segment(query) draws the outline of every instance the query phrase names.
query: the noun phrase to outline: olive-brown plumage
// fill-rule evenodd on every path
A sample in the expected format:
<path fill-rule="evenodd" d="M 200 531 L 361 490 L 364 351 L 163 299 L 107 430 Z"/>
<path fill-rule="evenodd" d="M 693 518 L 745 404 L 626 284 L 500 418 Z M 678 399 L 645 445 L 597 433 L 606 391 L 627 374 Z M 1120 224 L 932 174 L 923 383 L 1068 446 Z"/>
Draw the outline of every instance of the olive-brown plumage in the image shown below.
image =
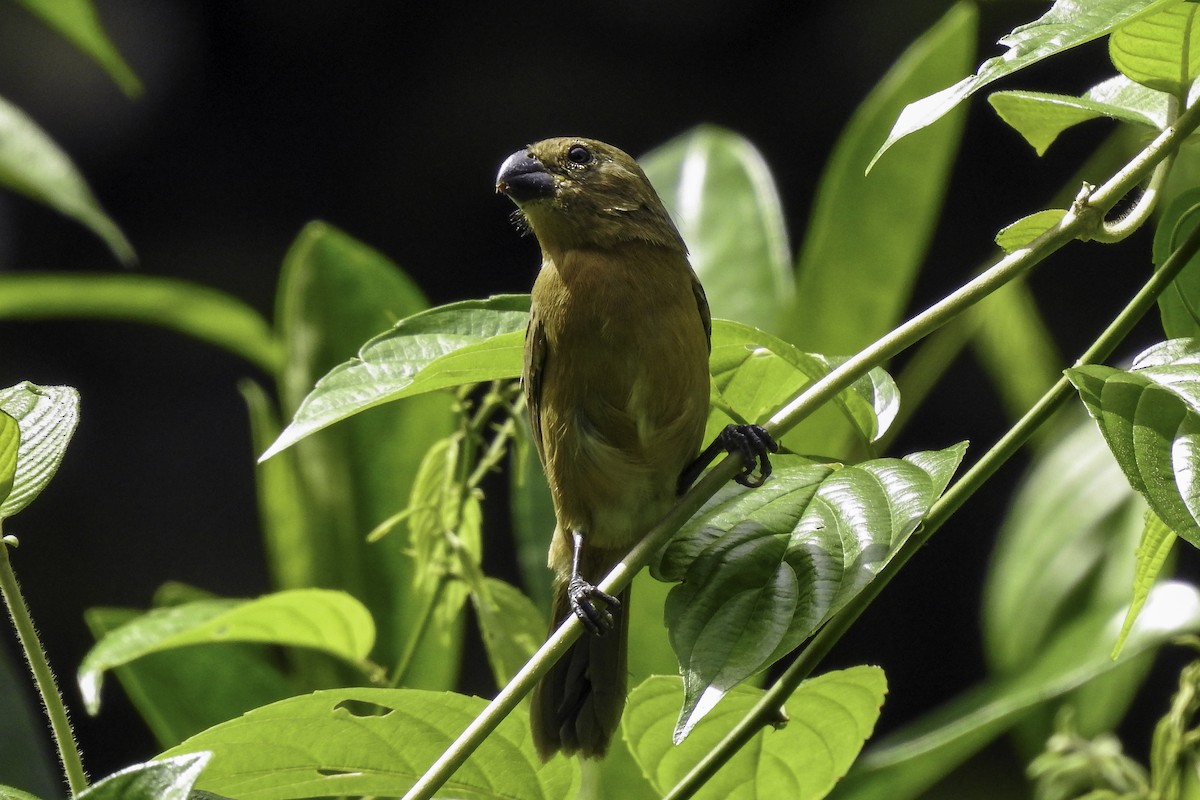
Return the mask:
<path fill-rule="evenodd" d="M 532 292 L 531 316 L 526 336 L 523 379 L 535 443 L 548 479 L 557 521 L 548 559 L 557 576 L 552 626 L 576 612 L 596 634 L 585 634 L 534 690 L 531 718 L 534 741 L 543 759 L 558 751 L 603 757 L 621 716 L 626 694 L 626 640 L 629 592 L 610 599 L 592 588 L 673 505 L 681 474 L 699 452 L 708 411 L 710 318 L 704 293 L 688 261 L 685 245 L 655 191 L 636 162 L 621 150 L 588 138 L 555 138 L 536 143 L 510 157 L 501 168 L 496 189 L 512 198 L 540 244 L 543 262 Z"/>

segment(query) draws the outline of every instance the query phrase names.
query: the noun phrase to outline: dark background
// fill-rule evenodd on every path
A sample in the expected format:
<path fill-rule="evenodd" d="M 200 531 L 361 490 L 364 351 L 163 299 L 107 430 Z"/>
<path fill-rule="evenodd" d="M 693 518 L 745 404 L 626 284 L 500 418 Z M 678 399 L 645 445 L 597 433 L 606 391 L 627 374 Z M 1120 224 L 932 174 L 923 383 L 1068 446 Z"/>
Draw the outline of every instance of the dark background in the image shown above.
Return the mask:
<path fill-rule="evenodd" d="M 794 244 L 801 240 L 820 167 L 851 112 L 901 51 L 947 9 L 947 2 L 741 2 L 447 3 L 96 0 L 105 26 L 147 88 L 139 100 L 126 99 L 99 69 L 13 4 L 0 4 L 0 94 L 26 111 L 75 159 L 106 209 L 135 244 L 143 273 L 193 280 L 237 295 L 270 317 L 279 265 L 292 239 L 309 219 L 326 219 L 396 260 L 437 303 L 529 289 L 536 265 L 535 245 L 516 236 L 491 185 L 500 160 L 525 143 L 553 135 L 580 134 L 607 140 L 637 155 L 704 121 L 731 127 L 753 140 L 775 172 Z M 234 384 L 255 371 L 231 355 L 167 332 L 123 323 L 52 322 L 0 324 L 0 386 L 23 380 L 76 385 L 83 397 L 82 423 L 59 475 L 44 496 L 5 529 L 22 538 L 15 564 L 72 707 L 81 707 L 71 677 L 90 641 L 81 614 L 90 605 L 146 606 L 155 587 L 171 578 L 229 595 L 250 596 L 268 589 L 259 541 L 246 414 Z M 833 657 L 837 665 L 871 661 L 887 668 L 891 690 L 880 728 L 887 731 L 978 679 L 983 671 L 977 627 L 980 585 L 1005 492 L 972 503 L 906 571 Z M 1101 124 L 1071 133 L 1042 161 L 978 99 L 974 100 L 945 216 L 914 303 L 917 308 L 958 285 L 994 253 L 991 238 L 1002 225 L 1041 206 L 1104 132 Z M 1148 245 L 1144 241 L 1122 248 L 1076 247 L 1038 275 L 1035 288 L 1065 354 L 1078 353 L 1146 276 Z M 6 193 L 0 196 L 0 269 L 108 272 L 121 269 L 91 233 L 33 203 Z M 971 439 L 977 456 L 1002 430 L 1003 420 L 983 374 L 965 362 L 934 397 L 896 451 Z M 100 718 L 75 717 L 89 771 L 99 776 L 155 753 L 153 743 L 118 691 L 108 691 Z M 1008 85 L 1079 92 L 1109 73 L 1103 47 L 1092 46 Z M 999 53 L 997 37 L 1044 12 L 1048 2 L 983 3 L 980 59 Z M 1154 340 L 1149 327 L 1125 356 Z M 1019 471 L 1011 466 L 1000 479 L 1011 486 Z"/>

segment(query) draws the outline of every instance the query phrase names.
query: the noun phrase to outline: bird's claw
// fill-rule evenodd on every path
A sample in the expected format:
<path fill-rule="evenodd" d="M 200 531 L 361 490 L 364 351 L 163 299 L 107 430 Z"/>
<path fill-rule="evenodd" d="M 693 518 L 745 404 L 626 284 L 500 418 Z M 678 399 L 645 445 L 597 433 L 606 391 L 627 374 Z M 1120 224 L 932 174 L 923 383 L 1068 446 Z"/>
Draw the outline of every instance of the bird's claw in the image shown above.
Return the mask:
<path fill-rule="evenodd" d="M 772 473 L 772 466 L 769 459 L 769 453 L 778 452 L 779 446 L 764 427 L 753 424 L 736 425 L 730 424 L 725 427 L 718 436 L 718 440 L 723 448 L 731 454 L 740 456 L 743 462 L 743 470 L 733 479 L 743 486 L 754 488 L 761 486 Z M 757 467 L 759 474 L 757 479 L 752 476 Z"/>
<path fill-rule="evenodd" d="M 613 613 L 620 610 L 621 603 L 617 598 L 606 593 L 576 575 L 570 579 L 568 586 L 568 596 L 573 612 L 593 635 L 602 635 L 612 629 L 614 625 Z M 602 601 L 606 607 L 597 607 L 596 600 Z"/>

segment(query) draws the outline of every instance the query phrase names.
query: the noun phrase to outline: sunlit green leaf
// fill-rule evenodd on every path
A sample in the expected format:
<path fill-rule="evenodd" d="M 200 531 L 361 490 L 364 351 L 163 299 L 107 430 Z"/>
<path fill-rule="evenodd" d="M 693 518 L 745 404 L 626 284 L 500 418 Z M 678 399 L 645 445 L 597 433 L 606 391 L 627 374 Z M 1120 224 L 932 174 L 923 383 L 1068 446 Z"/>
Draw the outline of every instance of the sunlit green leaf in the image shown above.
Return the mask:
<path fill-rule="evenodd" d="M 1052 8 L 1036 21 L 1019 26 L 999 41 L 1008 51 L 984 62 L 976 73 L 951 86 L 908 105 L 899 116 L 886 141 L 876 154 L 872 163 L 900 139 L 931 124 L 982 87 L 1051 56 L 1106 35 L 1118 26 L 1172 4 L 1176 0 L 1092 0 L 1082 3 L 1071 0 L 1056 0 Z"/>
<path fill-rule="evenodd" d="M 1152 592 L 1118 660 L 1109 655 L 1127 609 L 1096 609 L 1061 631 L 1026 669 L 1014 675 L 978 686 L 936 711 L 866 749 L 834 796 L 838 800 L 908 800 L 922 796 L 924 791 L 1017 722 L 1033 708 L 1078 687 L 1185 632 L 1200 631 L 1200 593 L 1190 585 L 1172 582 L 1159 585 Z"/>
<path fill-rule="evenodd" d="M 850 355 L 891 329 L 902 318 L 937 223 L 957 150 L 965 114 L 957 114 L 920 142 L 908 144 L 896 156 L 864 175 L 867 162 L 904 104 L 942 86 L 968 69 L 973 61 L 978 12 L 972 3 L 958 3 L 908 48 L 857 109 L 838 141 L 823 172 L 797 263 L 796 302 L 782 336 L 803 349 L 833 355 Z"/>
<path fill-rule="evenodd" d="M 1128 371 L 1097 365 L 1072 368 L 1066 372 L 1098 425 L 1131 486 L 1145 497 L 1153 510 L 1177 535 L 1200 548 L 1200 525 L 1196 524 L 1200 508 L 1200 455 L 1196 454 L 1200 441 L 1200 352 L 1196 340 L 1180 339 L 1167 341 L 1141 354 Z"/>
<path fill-rule="evenodd" d="M 743 322 L 765 330 L 777 330 L 792 301 L 793 281 L 790 251 L 779 197 L 769 168 L 753 145 L 735 132 L 705 124 L 665 144 L 640 159 L 640 163 L 675 220 L 690 252 L 690 259 L 705 287 L 713 316 Z"/>
<path fill-rule="evenodd" d="M 0 410 L 0 504 L 5 501 L 13 489 L 18 463 L 18 452 L 21 433 L 19 424 L 13 417 Z"/>
<path fill-rule="evenodd" d="M 67 386 L 41 387 L 26 381 L 0 391 L 0 409 L 18 422 L 20 429 L 20 442 L 17 453 L 16 471 L 11 490 L 0 506 L 0 518 L 8 518 L 19 512 L 37 497 L 53 477 L 61 462 L 79 420 L 79 394 L 74 388 Z"/>
<path fill-rule="evenodd" d="M 487 705 L 483 699 L 441 692 L 377 689 L 324 690 L 255 709 L 240 718 L 205 731 L 164 754 L 169 756 L 198 751 L 211 751 L 214 756 L 198 782 L 199 787 L 243 800 L 267 800 L 354 795 L 401 796 Z M 439 792 L 439 796 L 461 798 L 521 798 L 555 800 L 574 795 L 571 765 L 563 758 L 541 765 L 532 745 L 527 719 L 519 714 L 505 718 Z"/>
<path fill-rule="evenodd" d="M 469 300 L 422 312 L 400 321 L 394 328 L 368 341 L 360 350 L 357 357 L 336 367 L 321 379 L 300 405 L 293 421 L 261 458 L 265 459 L 314 432 L 363 410 L 404 397 L 451 386 L 518 376 L 522 362 L 524 328 L 528 318 L 529 299 L 527 295 L 504 295 L 485 300 Z"/>
<path fill-rule="evenodd" d="M 1066 211 L 1062 209 L 1047 209 L 1027 216 L 1003 228 L 995 237 L 996 244 L 1009 254 L 1026 246 L 1047 231 L 1055 227 L 1065 215 Z"/>
<path fill-rule="evenodd" d="M 1028 91 L 1003 91 L 990 94 L 988 101 L 1004 121 L 1017 130 L 1041 156 L 1064 130 L 1084 122 L 1103 117 L 1137 125 L 1148 126 L 1156 130 L 1164 128 L 1168 121 L 1169 97 L 1165 93 L 1136 84 L 1124 76 L 1119 75 L 1102 82 L 1079 97 Z"/>
<path fill-rule="evenodd" d="M 249 361 L 265 371 L 274 372 L 282 363 L 281 347 L 263 316 L 237 298 L 206 286 L 175 279 L 142 275 L 104 275 L 57 273 L 7 273 L 0 273 L 0 320 L 25 320 L 75 318 L 100 319 L 143 323 L 170 329 L 224 349 Z"/>
<path fill-rule="evenodd" d="M 803 683 L 784 705 L 788 723 L 759 733 L 752 742 L 736 753 L 728 763 L 693 796 L 709 800 L 737 800 L 772 797 L 793 800 L 819 800 L 841 779 L 873 730 L 888 687 L 882 669 L 862 666 L 820 675 Z M 682 689 L 679 678 L 658 676 L 643 682 L 631 693 L 621 729 L 642 770 L 662 797 L 762 698 L 763 691 L 744 687 L 734 689 L 723 704 L 679 747 L 671 742 L 671 719 Z"/>
<path fill-rule="evenodd" d="M 42 19 L 100 65 L 128 96 L 137 96 L 142 90 L 141 83 L 106 34 L 91 0 L 17 0 L 24 6 Z"/>
<path fill-rule="evenodd" d="M 671 638 L 685 681 L 685 700 L 674 735 L 678 742 L 731 688 L 794 649 L 868 584 L 921 522 L 930 505 L 942 493 L 965 451 L 965 443 L 944 450 L 917 453 L 902 459 L 880 459 L 843 467 L 813 463 L 798 457 L 778 456 L 774 475 L 764 486 L 752 490 L 733 484 L 717 493 L 663 551 L 660 562 L 652 568 L 661 580 L 680 581 L 668 597 L 666 615 Z"/>
<path fill-rule="evenodd" d="M 142 763 L 121 770 L 92 785 L 77 796 L 77 800 L 188 800 L 190 792 L 209 760 L 208 753 L 193 753 L 173 758 Z"/>
<path fill-rule="evenodd" d="M 1200 11 L 1194 3 L 1185 2 L 1169 4 L 1160 10 L 1123 24 L 1114 31 L 1109 40 L 1109 54 L 1114 64 L 1124 75 L 1145 86 L 1181 97 L 1185 95 L 1200 71 Z"/>
<path fill-rule="evenodd" d="M 1136 567 L 1133 585 L 1133 599 L 1113 649 L 1113 658 L 1118 657 L 1131 629 L 1155 584 L 1176 540 L 1175 534 L 1152 512 L 1147 511 L 1144 531 L 1136 553 Z"/>
<path fill-rule="evenodd" d="M 132 247 L 115 223 L 105 214 L 72 161 L 32 119 L 4 99 L 0 97 L 0 185 L 26 195 L 85 225 L 104 240 L 115 256 L 124 263 L 132 263 L 136 257 Z"/>
<path fill-rule="evenodd" d="M 113 673 L 161 747 L 169 747 L 211 726 L 238 716 L 253 708 L 294 695 L 300 690 L 284 675 L 277 655 L 266 645 L 225 643 L 218 647 L 187 647 L 154 652 L 114 668 Z M 134 609 L 90 608 L 85 613 L 85 621 L 96 639 L 141 617 L 143 612 Z M 155 600 L 165 593 L 160 589 Z"/>
<path fill-rule="evenodd" d="M 1157 300 L 1164 332 L 1169 339 L 1200 336 L 1200 257 L 1194 256 Z M 1200 222 L 1200 188 L 1194 187 L 1182 192 L 1173 199 L 1164 211 L 1156 228 L 1153 246 L 1153 260 L 1156 268 L 1161 268 L 1173 252 Z"/>
<path fill-rule="evenodd" d="M 374 643 L 374 626 L 369 613 L 357 600 L 342 592 L 317 589 L 285 590 L 253 600 L 204 600 L 168 608 L 155 609 L 107 634 L 88 652 L 78 670 L 78 682 L 90 713 L 97 713 L 102 678 L 105 671 L 155 652 L 192 645 L 235 642 L 257 642 L 317 649 L 352 662 L 363 662 Z"/>

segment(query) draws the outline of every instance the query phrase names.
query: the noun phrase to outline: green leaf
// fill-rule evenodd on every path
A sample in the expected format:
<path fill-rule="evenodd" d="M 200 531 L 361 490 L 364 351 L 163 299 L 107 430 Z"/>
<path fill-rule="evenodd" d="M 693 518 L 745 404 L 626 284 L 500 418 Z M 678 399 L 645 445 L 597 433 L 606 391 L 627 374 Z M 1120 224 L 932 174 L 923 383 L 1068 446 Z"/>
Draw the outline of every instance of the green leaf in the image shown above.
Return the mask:
<path fill-rule="evenodd" d="M 874 728 L 887 688 L 884 672 L 877 667 L 859 666 L 818 676 L 804 682 L 786 702 L 784 709 L 788 723 L 760 733 L 742 749 L 694 796 L 700 799 L 785 797 L 791 800 L 817 800 L 824 797 L 845 773 Z M 656 676 L 642 683 L 631 692 L 621 729 L 642 770 L 661 797 L 675 785 L 762 698 L 762 690 L 740 687 L 732 691 L 724 704 L 679 747 L 671 743 L 671 716 L 679 698 L 680 680 L 675 677 Z"/>
<path fill-rule="evenodd" d="M 1108 34 L 1118 26 L 1172 4 L 1176 0 L 1090 0 L 1086 3 L 1069 0 L 1056 0 L 1052 8 L 1036 21 L 1019 26 L 999 41 L 1008 51 L 984 62 L 976 73 L 944 89 L 908 105 L 899 116 L 887 139 L 873 158 L 872 165 L 895 143 L 906 136 L 933 123 L 975 92 L 994 81 L 1012 74 L 1044 59 Z"/>
<path fill-rule="evenodd" d="M 1153 512 L 1147 511 L 1144 532 L 1136 552 L 1136 568 L 1133 587 L 1133 599 L 1112 652 L 1112 658 L 1118 657 L 1133 626 L 1158 578 L 1161 571 L 1167 560 L 1176 539 L 1175 534 Z"/>
<path fill-rule="evenodd" d="M 1138 356 L 1129 372 L 1095 364 L 1071 369 L 1066 372 L 1098 425 L 1131 486 L 1145 497 L 1155 513 L 1180 537 L 1200 548 L 1200 526 L 1196 525 L 1200 507 L 1200 472 L 1196 468 L 1200 443 L 1200 348 L 1195 340 L 1179 339 L 1162 343 Z"/>
<path fill-rule="evenodd" d="M 725 320 L 714 320 L 710 361 L 713 393 L 719 407 L 729 411 L 736 421 L 760 421 L 777 409 L 783 399 L 794 396 L 805 387 L 835 369 L 843 360 L 804 352 L 776 337 L 742 324 Z M 899 393 L 890 376 L 880 368 L 875 368 L 838 395 L 834 401 L 867 442 L 874 442 L 886 431 L 899 409 Z M 812 447 L 812 439 L 796 435 L 795 439 Z"/>
<path fill-rule="evenodd" d="M 775 182 L 761 155 L 749 141 L 732 131 L 706 124 L 668 142 L 640 159 L 641 165 L 671 213 L 689 249 L 691 261 L 706 290 L 713 316 L 735 320 L 766 330 L 777 329 L 790 305 L 794 289 L 786 227 Z"/>
<path fill-rule="evenodd" d="M 186 800 L 209 760 L 208 753 L 194 753 L 173 758 L 134 765 L 105 778 L 79 794 L 77 800 Z"/>
<path fill-rule="evenodd" d="M 1048 209 L 1026 216 L 1002 229 L 995 237 L 996 244 L 1002 248 L 1006 253 L 1012 253 L 1028 245 L 1044 233 L 1058 225 L 1067 212 L 1062 209 Z"/>
<path fill-rule="evenodd" d="M 1190 585 L 1170 581 L 1155 587 L 1118 660 L 1110 659 L 1110 647 L 1119 630 L 1126 610 L 1094 609 L 1058 633 L 1027 668 L 1014 675 L 990 681 L 971 690 L 936 711 L 866 749 L 834 796 L 839 800 L 905 800 L 922 796 L 923 792 L 1042 703 L 1075 689 L 1184 632 L 1200 630 L 1200 593 Z"/>
<path fill-rule="evenodd" d="M 1194 3 L 1172 3 L 1153 14 L 1146 15 L 1122 25 L 1114 31 L 1109 40 L 1109 53 L 1114 65 L 1126 76 L 1143 85 L 1183 98 L 1200 71 L 1200 11 Z"/>
<path fill-rule="evenodd" d="M 41 800 L 41 798 L 26 792 L 12 787 L 0 785 L 0 800 Z"/>
<path fill-rule="evenodd" d="M 985 651 L 990 673 L 1003 677 L 1025 671 L 1074 619 L 1098 609 L 1106 613 L 1128 601 L 1136 544 L 1142 532 L 1145 503 L 1128 485 L 1093 423 L 1080 413 L 1075 424 L 1062 430 L 1040 451 L 1009 504 L 1010 511 L 1001 526 L 984 589 L 983 620 Z M 1075 718 L 1084 735 L 1092 736 L 1112 729 L 1125 715 L 1150 666 L 1149 656 L 1128 662 L 1060 701 L 1078 709 Z M 1029 752 L 1040 750 L 1054 729 L 1057 709 L 1049 704 L 1028 714 L 1013 733 Z M 1081 661 L 1091 656 L 1086 652 L 1079 652 Z"/>
<path fill-rule="evenodd" d="M 373 544 L 366 541 L 367 534 L 404 504 L 426 449 L 453 429 L 456 418 L 450 395 L 431 394 L 376 409 L 309 438 L 293 453 L 303 511 L 303 531 L 293 531 L 301 540 L 272 544 L 272 553 L 303 546 L 313 556 L 300 565 L 311 570 L 301 585 L 344 589 L 364 602 L 377 623 L 377 661 L 390 665 L 410 657 L 408 679 L 425 688 L 449 688 L 456 678 L 446 664 L 457 664 L 462 632 L 462 619 L 431 626 L 411 610 L 425 605 L 429 589 L 416 587 L 424 566 L 414 561 L 407 536 L 401 534 Z M 286 344 L 285 368 L 278 377 L 283 417 L 289 419 L 320 377 L 351 356 L 363 341 L 427 307 L 427 301 L 411 279 L 383 255 L 328 224 L 317 222 L 305 226 L 287 253 L 279 285 L 276 316 L 281 338 Z M 330 675 L 328 659 L 305 659 L 305 680 L 315 687 L 356 678 L 344 671 Z M 291 514 L 278 526 L 268 526 L 278 533 L 297 521 Z M 276 509 L 289 498 L 284 497 L 269 504 Z M 415 649 L 409 639 L 422 636 Z"/>
<path fill-rule="evenodd" d="M 14 484 L 18 462 L 18 452 L 21 433 L 19 423 L 10 415 L 0 411 L 0 503 L 4 502 L 12 491 Z"/>
<path fill-rule="evenodd" d="M 501 580 L 489 577 L 484 579 L 482 592 L 472 592 L 471 597 L 492 671 L 498 686 L 506 685 L 537 650 L 545 639 L 547 625 L 546 618 L 519 589 Z"/>
<path fill-rule="evenodd" d="M 143 323 L 170 329 L 224 349 L 249 361 L 265 371 L 274 372 L 282 365 L 282 348 L 267 323 L 259 313 L 235 297 L 201 285 L 174 279 L 136 275 L 92 275 L 78 274 L 0 273 L 0 320 L 23 320 L 76 318 L 103 319 Z"/>
<path fill-rule="evenodd" d="M 664 550 L 653 574 L 663 580 L 681 581 L 668 596 L 666 616 L 672 642 L 684 677 L 685 701 L 674 733 L 677 743 L 731 688 L 797 647 L 869 583 L 920 523 L 932 503 L 943 491 L 965 452 L 965 443 L 944 450 L 915 453 L 903 459 L 880 459 L 840 468 L 791 456 L 776 456 L 774 477 L 763 486 L 751 491 L 733 484 L 717 493 Z"/>
<path fill-rule="evenodd" d="M 1086 419 L 1060 435 L 1051 447 L 1039 455 L 1022 480 L 1010 504 L 1011 509 L 1000 528 L 983 592 L 983 631 L 988 665 L 993 672 L 1004 675 L 1020 672 L 1052 642 L 1063 624 L 1101 603 L 1106 610 L 1127 598 L 1129 575 L 1133 572 L 1132 542 L 1125 528 L 1125 508 L 1133 505 L 1135 521 L 1145 507 L 1131 489 L 1093 425 Z M 1097 587 L 1101 574 L 1116 585 Z M 1114 575 L 1108 568 L 1109 559 L 1121 562 Z M 1107 592 L 1098 599 L 1095 593 L 1102 588 Z"/>
<path fill-rule="evenodd" d="M 134 97 L 141 93 L 143 86 L 106 34 L 91 0 L 19 0 L 29 11 L 39 17 L 102 67 L 127 96 Z"/>
<path fill-rule="evenodd" d="M 306 546 L 309 522 L 305 496 L 298 470 L 298 451 L 290 451 L 256 465 L 256 483 L 258 506 L 272 586 L 284 589 L 303 588 L 320 570 L 317 561 L 322 557 L 319 549 Z M 239 383 L 239 389 L 247 406 L 251 430 L 252 452 L 260 453 L 274 441 L 281 429 L 273 399 L 256 383 L 247 379 Z"/>
<path fill-rule="evenodd" d="M 1171 339 L 1200 335 L 1200 257 L 1193 257 L 1158 299 L 1158 304 L 1164 332 Z M 1200 187 L 1193 187 L 1178 194 L 1165 209 L 1157 225 L 1153 245 L 1153 263 L 1160 269 L 1171 254 L 1195 228 L 1200 219 Z"/>
<path fill-rule="evenodd" d="M 70 159 L 32 119 L 4 99 L 0 97 L 0 184 L 49 206 L 88 227 L 105 242 L 113 253 L 122 263 L 129 264 L 137 260 L 133 248 L 116 225 L 103 211 L 82 177 Z"/>
<path fill-rule="evenodd" d="M 315 432 L 366 409 L 400 398 L 462 384 L 517 377 L 522 365 L 524 328 L 528 318 L 529 299 L 527 295 L 503 295 L 484 300 L 464 301 L 424 311 L 400 321 L 392 329 L 366 342 L 355 358 L 339 365 L 323 377 L 298 407 L 294 420 L 259 460 L 266 459 Z"/>
<path fill-rule="evenodd" d="M 905 103 L 942 85 L 969 68 L 973 57 L 978 13 L 972 3 L 957 3 L 907 50 L 860 105 L 838 141 L 822 175 L 798 261 L 796 301 L 782 336 L 803 349 L 837 355 L 852 354 L 893 328 L 901 320 L 939 218 L 951 170 L 957 152 L 965 115 L 959 113 L 922 142 L 906 146 L 894 159 L 863 175 L 871 154 Z"/>
<path fill-rule="evenodd" d="M 159 651 L 114 668 L 114 674 L 162 748 L 169 747 L 211 726 L 238 716 L 253 708 L 296 694 L 297 688 L 281 673 L 278 656 L 266 646 L 228 643 L 218 647 L 190 647 Z M 142 617 L 142 613 L 132 609 L 92 608 L 85 611 L 85 620 L 96 639 Z M 165 593 L 160 589 L 156 601 Z"/>
<path fill-rule="evenodd" d="M 318 589 L 283 590 L 254 600 L 203 600 L 169 608 L 155 609 L 103 636 L 84 658 L 79 668 L 77 679 L 89 713 L 97 714 L 102 677 L 105 671 L 155 652 L 192 645 L 235 642 L 256 642 L 316 649 L 355 663 L 364 662 L 374 643 L 374 626 L 369 613 L 357 600 L 342 592 Z"/>
<path fill-rule="evenodd" d="M 1078 98 L 1056 94 L 1025 91 L 1003 91 L 990 94 L 988 101 L 1004 121 L 1020 133 L 1035 150 L 1040 157 L 1064 130 L 1084 122 L 1103 117 L 1160 130 L 1168 123 L 1169 95 L 1137 84 L 1120 74 L 1097 85 Z"/>
<path fill-rule="evenodd" d="M 352 795 L 401 796 L 487 705 L 482 699 L 448 693 L 397 689 L 346 689 L 321 691 L 271 704 L 201 733 L 162 755 L 169 756 L 198 751 L 212 751 L 213 757 L 198 783 L 201 788 L 245 800 L 267 800 Z M 540 765 L 523 714 L 506 717 L 440 791 L 439 796 L 461 798 L 560 798 L 573 796 L 572 768 L 564 758 Z"/>
<path fill-rule="evenodd" d="M 28 382 L 24 382 L 0 391 L 0 409 L 18 422 L 20 429 L 20 444 L 18 449 L 16 471 L 11 491 L 0 506 L 0 519 L 9 518 L 24 508 L 37 497 L 53 477 L 61 462 L 79 420 L 79 394 L 74 388 L 67 386 L 42 387 Z"/>

